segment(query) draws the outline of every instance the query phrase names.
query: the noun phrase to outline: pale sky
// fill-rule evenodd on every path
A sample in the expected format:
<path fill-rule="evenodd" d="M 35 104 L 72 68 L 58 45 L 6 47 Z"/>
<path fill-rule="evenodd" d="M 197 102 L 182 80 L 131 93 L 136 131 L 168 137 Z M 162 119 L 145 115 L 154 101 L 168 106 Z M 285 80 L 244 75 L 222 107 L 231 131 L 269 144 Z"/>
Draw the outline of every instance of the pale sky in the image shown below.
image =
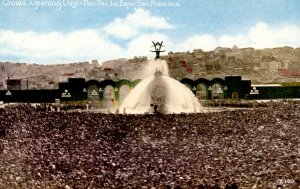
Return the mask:
<path fill-rule="evenodd" d="M 151 41 L 164 41 L 166 51 L 189 51 L 200 48 L 206 51 L 214 50 L 217 46 L 230 47 L 236 46 L 241 47 L 268 48 L 285 46 L 300 47 L 300 0 L 194 0 L 67 0 L 0 0 L 0 61 L 23 62 L 45 64 L 90 61 L 95 58 L 100 61 L 122 58 L 131 58 L 135 56 L 150 56 Z"/>

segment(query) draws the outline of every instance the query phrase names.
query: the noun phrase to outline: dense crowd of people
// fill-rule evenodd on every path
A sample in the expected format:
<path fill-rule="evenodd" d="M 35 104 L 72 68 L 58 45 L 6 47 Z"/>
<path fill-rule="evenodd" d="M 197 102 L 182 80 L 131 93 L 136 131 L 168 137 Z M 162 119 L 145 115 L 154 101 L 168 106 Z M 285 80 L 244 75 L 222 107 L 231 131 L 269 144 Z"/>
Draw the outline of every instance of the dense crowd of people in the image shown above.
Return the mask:
<path fill-rule="evenodd" d="M 269 104 L 265 107 L 247 109 L 243 110 L 190 114 L 156 114 L 134 115 L 106 114 L 87 112 L 62 112 L 41 111 L 29 106 L 21 106 L 13 108 L 8 107 L 0 109 L 0 188 L 106 188 L 177 189 L 181 188 L 188 189 L 217 189 L 224 188 L 228 189 L 243 188 L 299 188 L 300 182 L 300 171 L 299 167 L 300 159 L 300 104 L 296 102 L 280 102 Z"/>

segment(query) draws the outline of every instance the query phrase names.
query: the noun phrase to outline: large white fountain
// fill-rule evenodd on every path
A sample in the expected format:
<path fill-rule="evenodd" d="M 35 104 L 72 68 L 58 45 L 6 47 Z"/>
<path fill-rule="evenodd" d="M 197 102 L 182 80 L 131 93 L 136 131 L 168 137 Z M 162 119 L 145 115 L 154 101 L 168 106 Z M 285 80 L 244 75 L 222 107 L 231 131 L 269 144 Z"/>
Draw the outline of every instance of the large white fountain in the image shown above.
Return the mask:
<path fill-rule="evenodd" d="M 162 113 L 185 113 L 202 112 L 206 112 L 199 102 L 190 89 L 183 84 L 173 78 L 169 77 L 168 71 L 168 67 L 165 61 L 158 59 L 154 59 L 156 60 L 149 61 L 144 71 L 144 77 L 132 91 L 128 95 L 124 100 L 120 108 L 121 112 L 124 108 L 126 113 L 136 114 L 149 113 L 156 111 Z"/>

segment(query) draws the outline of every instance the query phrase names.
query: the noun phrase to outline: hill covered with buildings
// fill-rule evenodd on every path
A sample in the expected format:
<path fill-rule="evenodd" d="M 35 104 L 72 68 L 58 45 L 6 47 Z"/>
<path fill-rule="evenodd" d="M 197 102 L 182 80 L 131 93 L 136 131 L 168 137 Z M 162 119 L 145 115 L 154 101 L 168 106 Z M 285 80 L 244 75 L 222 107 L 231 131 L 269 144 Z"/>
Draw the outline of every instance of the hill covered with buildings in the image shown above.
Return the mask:
<path fill-rule="evenodd" d="M 230 48 L 217 48 L 213 51 L 205 52 L 200 49 L 194 50 L 193 52 L 177 53 L 170 53 L 164 58 L 169 62 L 171 74 L 174 77 L 179 79 L 183 77 L 187 77 L 192 79 L 196 79 L 200 77 L 209 78 L 222 77 L 230 75 L 241 75 L 243 78 L 252 80 L 253 83 L 277 83 L 300 80 L 300 48 L 294 49 L 290 47 L 275 48 L 269 49 L 239 48 L 235 46 L 236 47 Z"/>
<path fill-rule="evenodd" d="M 161 57 L 168 62 L 171 77 L 179 80 L 184 78 L 197 79 L 200 77 L 210 79 L 218 77 L 221 78 L 232 75 L 239 75 L 246 79 L 252 80 L 252 83 L 271 83 L 300 82 L 300 48 L 284 47 L 267 49 L 241 48 L 235 47 L 231 48 L 224 48 L 218 47 L 213 51 L 205 52 L 200 49 L 196 49 L 192 52 L 171 52 Z M 120 59 L 107 61 L 99 64 L 97 60 L 90 62 L 84 62 L 65 64 L 46 65 L 34 64 L 20 63 L 0 62 L 0 89 L 6 89 L 6 79 L 12 79 L 21 80 L 21 89 L 49 89 L 57 88 L 59 82 L 67 81 L 68 78 L 76 78 L 80 77 L 89 80 L 94 79 L 99 80 L 110 79 L 114 80 L 123 79 L 127 79 L 132 80 L 141 78 L 142 74 L 141 70 L 147 61 L 147 57 L 135 57 L 132 59 Z"/>

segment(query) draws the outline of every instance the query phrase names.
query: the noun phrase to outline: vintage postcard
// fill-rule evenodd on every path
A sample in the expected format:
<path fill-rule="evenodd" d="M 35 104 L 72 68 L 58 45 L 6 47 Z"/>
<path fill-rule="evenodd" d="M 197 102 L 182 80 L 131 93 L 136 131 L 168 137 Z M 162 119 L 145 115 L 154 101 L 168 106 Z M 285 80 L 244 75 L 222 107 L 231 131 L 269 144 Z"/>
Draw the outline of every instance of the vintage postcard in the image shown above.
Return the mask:
<path fill-rule="evenodd" d="M 207 188 L 222 189 L 250 188 L 255 189 L 279 188 L 295 189 L 300 187 L 300 139 L 300 0 L 0 0 L 0 188 L 80 188 L 197 189 Z"/>

